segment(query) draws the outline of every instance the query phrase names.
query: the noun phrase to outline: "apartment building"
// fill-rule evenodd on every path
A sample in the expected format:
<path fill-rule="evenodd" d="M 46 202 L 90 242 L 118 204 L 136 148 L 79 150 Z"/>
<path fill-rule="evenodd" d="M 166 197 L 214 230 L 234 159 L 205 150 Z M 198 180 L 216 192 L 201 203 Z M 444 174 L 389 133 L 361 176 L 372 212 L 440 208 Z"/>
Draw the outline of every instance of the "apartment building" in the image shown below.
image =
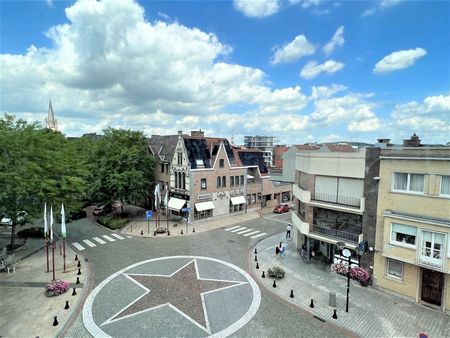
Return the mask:
<path fill-rule="evenodd" d="M 444 311 L 450 312 L 450 173 L 450 147 L 419 147 L 420 143 L 407 147 L 389 147 L 381 148 L 378 199 L 374 272 L 374 283 L 377 287 L 394 292 L 416 302 Z"/>
<path fill-rule="evenodd" d="M 336 244 L 343 241 L 346 247 L 352 252 L 351 263 L 355 265 L 359 264 L 369 269 L 373 267 L 373 253 L 367 249 L 374 245 L 377 193 L 378 159 L 379 148 L 365 148 L 355 149 L 347 145 L 315 145 L 313 146 L 298 146 L 296 154 L 295 173 L 295 182 L 293 188 L 295 211 L 291 217 L 295 226 L 294 233 L 294 242 L 298 249 L 306 249 L 308 261 L 312 258 L 321 258 L 331 263 L 344 260 L 338 251 Z"/>
<path fill-rule="evenodd" d="M 155 181 L 160 185 L 163 196 L 167 186 L 169 198 L 167 207 L 172 218 L 181 216 L 181 209 L 186 208 L 190 209 L 189 217 L 191 222 L 199 221 L 212 217 L 223 216 L 257 210 L 263 207 L 273 207 L 278 204 L 291 201 L 291 189 L 290 185 L 277 184 L 271 181 L 261 151 L 236 147 L 231 145 L 226 138 L 205 137 L 204 132 L 200 131 L 192 131 L 190 135 L 183 134 L 162 136 L 153 135 L 149 142 L 149 148 L 156 160 Z"/>
<path fill-rule="evenodd" d="M 254 148 L 259 150 L 262 152 L 265 164 L 269 168 L 274 166 L 274 148 L 278 142 L 278 138 L 273 136 L 261 136 L 258 135 L 254 136 L 244 136 L 244 146 L 247 148 Z"/>

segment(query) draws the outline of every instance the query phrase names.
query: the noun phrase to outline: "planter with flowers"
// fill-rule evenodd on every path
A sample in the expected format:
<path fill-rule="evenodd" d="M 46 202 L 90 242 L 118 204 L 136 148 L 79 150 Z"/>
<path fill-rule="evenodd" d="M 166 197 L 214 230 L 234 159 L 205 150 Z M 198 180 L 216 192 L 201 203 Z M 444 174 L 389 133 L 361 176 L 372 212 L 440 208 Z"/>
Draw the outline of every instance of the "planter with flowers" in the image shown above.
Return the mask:
<path fill-rule="evenodd" d="M 360 282 L 362 286 L 368 286 L 370 277 L 369 272 L 365 269 L 361 267 L 355 267 L 350 269 L 350 278 L 351 278 Z"/>
<path fill-rule="evenodd" d="M 48 297 L 56 296 L 66 292 L 69 288 L 70 285 L 68 281 L 60 280 L 56 280 L 51 282 L 45 287 L 45 295 Z"/>
<path fill-rule="evenodd" d="M 347 276 L 348 270 L 347 266 L 345 264 L 341 263 L 331 264 L 331 272 L 334 272 L 340 275 Z"/>

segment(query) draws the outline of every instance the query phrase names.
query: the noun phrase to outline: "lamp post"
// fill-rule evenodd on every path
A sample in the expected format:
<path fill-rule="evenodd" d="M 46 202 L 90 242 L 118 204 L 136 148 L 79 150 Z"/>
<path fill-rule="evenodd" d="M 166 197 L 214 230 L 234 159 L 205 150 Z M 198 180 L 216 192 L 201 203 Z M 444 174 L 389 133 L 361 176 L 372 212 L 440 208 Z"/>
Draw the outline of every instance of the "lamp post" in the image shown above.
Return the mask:
<path fill-rule="evenodd" d="M 350 258 L 351 258 L 351 251 L 345 248 L 345 243 L 343 242 L 339 242 L 335 244 L 338 246 L 339 250 L 344 257 L 347 258 L 348 264 L 347 279 L 347 283 L 346 302 L 346 312 L 348 312 L 349 306 L 349 300 L 350 280 L 350 274 L 351 262 Z"/>

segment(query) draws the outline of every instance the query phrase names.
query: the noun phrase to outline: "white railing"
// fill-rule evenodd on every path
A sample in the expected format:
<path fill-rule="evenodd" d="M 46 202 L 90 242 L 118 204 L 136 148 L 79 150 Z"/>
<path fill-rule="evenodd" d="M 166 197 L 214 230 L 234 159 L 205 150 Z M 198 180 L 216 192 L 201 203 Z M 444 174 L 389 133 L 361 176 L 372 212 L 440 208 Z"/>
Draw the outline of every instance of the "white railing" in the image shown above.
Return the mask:
<path fill-rule="evenodd" d="M 330 194 L 313 192 L 313 198 L 314 200 L 327 202 L 335 203 L 352 206 L 360 207 L 361 205 L 361 198 L 345 196 L 341 195 L 336 195 Z"/>

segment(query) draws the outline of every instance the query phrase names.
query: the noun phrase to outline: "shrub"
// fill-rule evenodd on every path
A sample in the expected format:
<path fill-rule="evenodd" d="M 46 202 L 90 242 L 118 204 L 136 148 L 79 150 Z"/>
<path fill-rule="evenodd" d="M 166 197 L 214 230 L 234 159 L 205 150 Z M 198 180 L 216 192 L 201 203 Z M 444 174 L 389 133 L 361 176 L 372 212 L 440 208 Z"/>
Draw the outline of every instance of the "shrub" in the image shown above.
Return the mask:
<path fill-rule="evenodd" d="M 285 273 L 285 271 L 281 268 L 276 266 L 268 269 L 268 273 L 269 277 L 282 278 L 284 277 Z"/>
<path fill-rule="evenodd" d="M 97 222 L 113 230 L 122 228 L 124 226 L 128 223 L 128 219 L 116 218 L 111 215 L 107 216 L 98 217 Z"/>
<path fill-rule="evenodd" d="M 362 283 L 367 283 L 369 280 L 369 272 L 363 268 L 359 267 L 355 267 L 350 269 L 350 278 L 354 279 Z"/>
<path fill-rule="evenodd" d="M 64 293 L 68 290 L 70 285 L 68 281 L 60 280 L 55 280 L 57 281 L 53 281 L 48 284 L 47 285 L 45 289 L 45 295 L 49 297 L 56 296 L 60 294 Z"/>
<path fill-rule="evenodd" d="M 20 231 L 16 234 L 20 237 L 30 238 L 44 238 L 44 229 L 41 227 L 32 227 Z"/>

